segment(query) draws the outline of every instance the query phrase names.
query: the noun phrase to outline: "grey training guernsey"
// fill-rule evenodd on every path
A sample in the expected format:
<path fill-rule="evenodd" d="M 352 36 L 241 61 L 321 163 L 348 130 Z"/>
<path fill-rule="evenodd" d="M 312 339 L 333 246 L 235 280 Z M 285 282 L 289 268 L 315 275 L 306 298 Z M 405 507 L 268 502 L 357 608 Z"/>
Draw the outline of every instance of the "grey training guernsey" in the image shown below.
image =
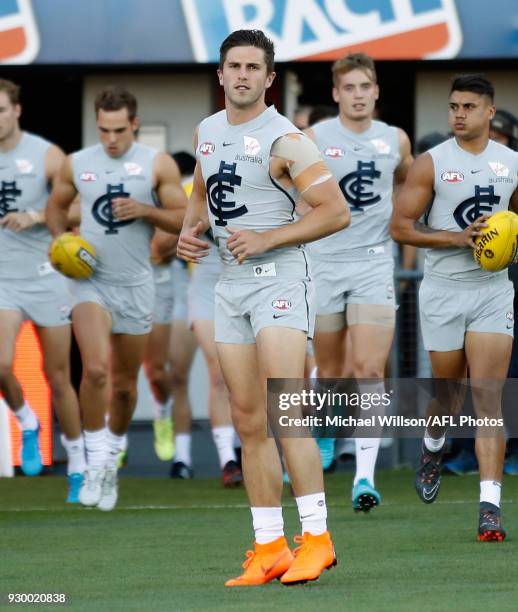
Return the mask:
<path fill-rule="evenodd" d="M 319 150 L 327 165 L 337 180 L 351 211 L 351 226 L 307 245 L 311 257 L 348 261 L 362 259 L 378 254 L 391 257 L 391 247 L 389 231 L 389 224 L 392 211 L 393 177 L 400 160 L 398 129 L 383 122 L 373 121 L 368 129 L 361 133 L 352 132 L 343 125 L 339 117 L 316 123 L 312 128 Z"/>
<path fill-rule="evenodd" d="M 23 131 L 21 138 L 17 145 L 9 151 L 0 153 L 0 218 L 11 212 L 23 212 L 29 209 L 40 211 L 45 208 L 49 193 L 49 186 L 45 171 L 45 158 L 51 143 L 40 137 Z M 38 278 L 40 268 L 48 263 L 48 252 L 51 236 L 44 224 L 37 224 L 18 233 L 0 226 L 0 279 L 15 280 Z"/>
<path fill-rule="evenodd" d="M 249 265 L 260 272 L 254 276 L 307 276 L 307 264 L 303 246 L 293 246 L 273 250 L 259 256 L 248 258 L 241 267 L 225 245 L 230 235 L 226 228 L 247 229 L 262 232 L 283 226 L 295 220 L 295 208 L 298 192 L 293 188 L 288 189 L 270 176 L 269 165 L 272 145 L 280 137 L 289 133 L 298 133 L 297 128 L 271 106 L 251 121 L 237 125 L 231 125 L 227 120 L 226 111 L 220 111 L 206 119 L 199 125 L 197 155 L 206 187 L 209 218 L 213 234 L 223 265 L 223 277 L 233 277 L 245 275 Z"/>
<path fill-rule="evenodd" d="M 142 219 L 119 221 L 112 213 L 112 201 L 118 197 L 131 198 L 142 204 L 155 205 L 153 189 L 153 162 L 157 152 L 154 148 L 135 142 L 123 156 L 114 159 L 107 154 L 102 145 L 98 144 L 75 153 L 72 158 L 74 182 L 81 199 L 81 235 L 95 247 L 98 258 L 98 266 L 95 274 L 95 278 L 112 285 L 135 286 L 144 283 L 152 274 L 150 259 L 150 244 L 154 229 L 152 225 Z"/>
<path fill-rule="evenodd" d="M 477 155 L 472 154 L 460 147 L 454 137 L 428 151 L 432 158 L 434 166 L 434 196 L 425 218 L 427 225 L 434 229 L 460 232 L 481 215 L 508 209 L 510 199 L 518 184 L 518 153 L 490 139 L 485 150 Z M 424 274 L 426 278 L 470 282 L 479 282 L 486 279 L 494 279 L 500 276 L 504 282 L 508 277 L 507 270 L 496 273 L 486 271 L 480 268 L 474 259 L 472 248 L 426 249 Z"/>

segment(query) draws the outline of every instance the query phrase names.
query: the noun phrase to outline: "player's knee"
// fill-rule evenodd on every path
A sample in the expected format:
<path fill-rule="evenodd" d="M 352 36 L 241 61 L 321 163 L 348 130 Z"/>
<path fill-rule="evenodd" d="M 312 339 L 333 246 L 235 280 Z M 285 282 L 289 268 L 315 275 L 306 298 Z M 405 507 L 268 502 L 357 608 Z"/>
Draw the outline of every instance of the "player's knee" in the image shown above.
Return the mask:
<path fill-rule="evenodd" d="M 245 399 L 231 398 L 230 404 L 233 424 L 236 430 L 241 439 L 253 438 L 266 430 L 266 422 L 264 413 L 258 409 L 257 402 L 250 402 Z"/>
<path fill-rule="evenodd" d="M 331 361 L 318 366 L 318 378 L 337 378 L 341 377 L 342 373 L 342 365 L 339 359 L 335 361 Z"/>
<path fill-rule="evenodd" d="M 149 368 L 148 371 L 148 378 L 151 385 L 156 386 L 161 386 L 165 384 L 167 377 L 167 373 L 165 367 L 156 365 Z"/>
<path fill-rule="evenodd" d="M 84 380 L 88 383 L 96 387 L 103 387 L 107 384 L 108 376 L 108 365 L 101 363 L 87 364 L 83 372 Z"/>
<path fill-rule="evenodd" d="M 216 370 L 210 372 L 210 383 L 214 391 L 219 394 L 225 392 L 226 388 L 225 383 L 220 371 Z"/>
<path fill-rule="evenodd" d="M 173 370 L 171 378 L 172 387 L 175 391 L 183 387 L 186 388 L 188 380 L 188 373 L 181 371 L 175 371 Z"/>
<path fill-rule="evenodd" d="M 479 388 L 472 386 L 471 390 L 477 418 L 494 417 L 500 416 L 502 399 L 500 388 Z"/>
<path fill-rule="evenodd" d="M 378 364 L 372 361 L 367 358 L 363 359 L 355 359 L 353 366 L 354 370 L 354 374 L 356 378 L 384 378 L 384 371 L 382 367 Z"/>
<path fill-rule="evenodd" d="M 113 401 L 120 405 L 131 405 L 135 401 L 136 397 L 136 385 L 126 385 L 118 388 L 114 386 L 113 391 Z"/>
<path fill-rule="evenodd" d="M 66 368 L 62 368 L 51 371 L 45 371 L 46 377 L 52 394 L 54 398 L 63 394 L 70 383 L 68 371 Z"/>

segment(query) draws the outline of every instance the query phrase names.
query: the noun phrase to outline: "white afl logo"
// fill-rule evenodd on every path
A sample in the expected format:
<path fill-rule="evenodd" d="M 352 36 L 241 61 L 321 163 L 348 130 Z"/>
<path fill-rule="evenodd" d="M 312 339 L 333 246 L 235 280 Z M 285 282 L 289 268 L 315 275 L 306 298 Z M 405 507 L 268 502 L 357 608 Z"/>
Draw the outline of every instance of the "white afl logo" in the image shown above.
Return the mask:
<path fill-rule="evenodd" d="M 455 170 L 444 171 L 441 175 L 441 181 L 445 182 L 454 183 L 462 182 L 464 180 L 464 176 L 462 172 Z"/>
<path fill-rule="evenodd" d="M 284 299 L 277 299 L 272 301 L 272 307 L 277 310 L 283 311 L 291 309 L 291 301 Z"/>
<path fill-rule="evenodd" d="M 329 147 L 324 150 L 324 155 L 328 157 L 335 158 L 343 157 L 345 153 L 344 154 L 344 150 L 338 147 Z"/>
<path fill-rule="evenodd" d="M 214 144 L 210 142 L 205 142 L 201 144 L 200 144 L 198 149 L 200 154 L 204 155 L 204 156 L 212 154 L 215 150 L 215 144 Z"/>

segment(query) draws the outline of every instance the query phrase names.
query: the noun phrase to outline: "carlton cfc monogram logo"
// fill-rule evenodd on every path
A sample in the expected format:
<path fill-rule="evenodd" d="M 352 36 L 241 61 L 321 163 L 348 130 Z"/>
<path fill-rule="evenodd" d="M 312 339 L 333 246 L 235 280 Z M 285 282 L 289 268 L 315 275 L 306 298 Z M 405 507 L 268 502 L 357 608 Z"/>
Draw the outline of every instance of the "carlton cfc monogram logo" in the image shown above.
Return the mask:
<path fill-rule="evenodd" d="M 493 186 L 485 188 L 479 186 L 475 186 L 475 195 L 461 202 L 453 212 L 454 219 L 459 226 L 464 229 L 482 215 L 487 213 L 491 213 L 494 206 L 500 202 L 500 196 L 495 195 Z"/>
<path fill-rule="evenodd" d="M 222 160 L 219 167 L 219 172 L 209 177 L 206 184 L 210 210 L 216 218 L 215 223 L 218 226 L 226 226 L 228 219 L 233 219 L 241 216 L 248 212 L 247 206 L 243 205 L 236 208 L 236 201 L 226 201 L 227 196 L 234 193 L 234 186 L 241 186 L 242 177 L 236 174 L 237 163 L 228 164 Z"/>
<path fill-rule="evenodd" d="M 0 218 L 3 218 L 7 214 L 11 212 L 15 212 L 19 209 L 10 206 L 16 202 L 16 198 L 22 195 L 22 191 L 18 189 L 15 181 L 11 182 L 2 181 L 0 191 Z"/>
<path fill-rule="evenodd" d="M 357 170 L 348 174 L 340 180 L 339 185 L 348 203 L 357 209 L 362 209 L 363 207 L 375 204 L 381 200 L 381 196 L 376 194 L 369 190 L 374 185 L 374 179 L 380 178 L 381 172 L 376 169 L 374 161 L 370 162 L 357 161 Z"/>
<path fill-rule="evenodd" d="M 95 202 L 92 208 L 92 214 L 97 223 L 107 228 L 105 234 L 110 235 L 118 233 L 118 228 L 134 223 L 134 219 L 121 221 L 116 219 L 113 215 L 112 203 L 115 198 L 130 198 L 130 193 L 124 191 L 124 184 L 114 185 L 108 184 L 106 193 L 98 198 Z"/>

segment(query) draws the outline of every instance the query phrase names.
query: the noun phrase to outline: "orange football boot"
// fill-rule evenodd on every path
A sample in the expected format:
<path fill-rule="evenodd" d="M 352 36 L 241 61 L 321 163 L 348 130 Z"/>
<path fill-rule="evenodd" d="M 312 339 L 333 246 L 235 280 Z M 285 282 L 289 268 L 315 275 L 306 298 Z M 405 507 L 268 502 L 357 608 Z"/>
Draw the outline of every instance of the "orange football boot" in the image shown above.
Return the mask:
<path fill-rule="evenodd" d="M 228 580 L 224 586 L 255 586 L 265 584 L 281 576 L 288 570 L 294 559 L 293 554 L 289 548 L 285 537 L 282 536 L 271 542 L 266 544 L 254 543 L 254 551 L 248 550 L 246 553 L 247 558 L 241 566 L 246 570 L 241 576 Z"/>
<path fill-rule="evenodd" d="M 337 564 L 334 548 L 329 532 L 327 531 L 322 534 L 317 536 L 306 532 L 301 536 L 295 536 L 294 541 L 300 545 L 294 552 L 295 558 L 288 571 L 281 577 L 281 582 L 286 585 L 290 585 L 299 584 L 318 579 L 322 572 L 326 569 L 330 569 Z"/>

